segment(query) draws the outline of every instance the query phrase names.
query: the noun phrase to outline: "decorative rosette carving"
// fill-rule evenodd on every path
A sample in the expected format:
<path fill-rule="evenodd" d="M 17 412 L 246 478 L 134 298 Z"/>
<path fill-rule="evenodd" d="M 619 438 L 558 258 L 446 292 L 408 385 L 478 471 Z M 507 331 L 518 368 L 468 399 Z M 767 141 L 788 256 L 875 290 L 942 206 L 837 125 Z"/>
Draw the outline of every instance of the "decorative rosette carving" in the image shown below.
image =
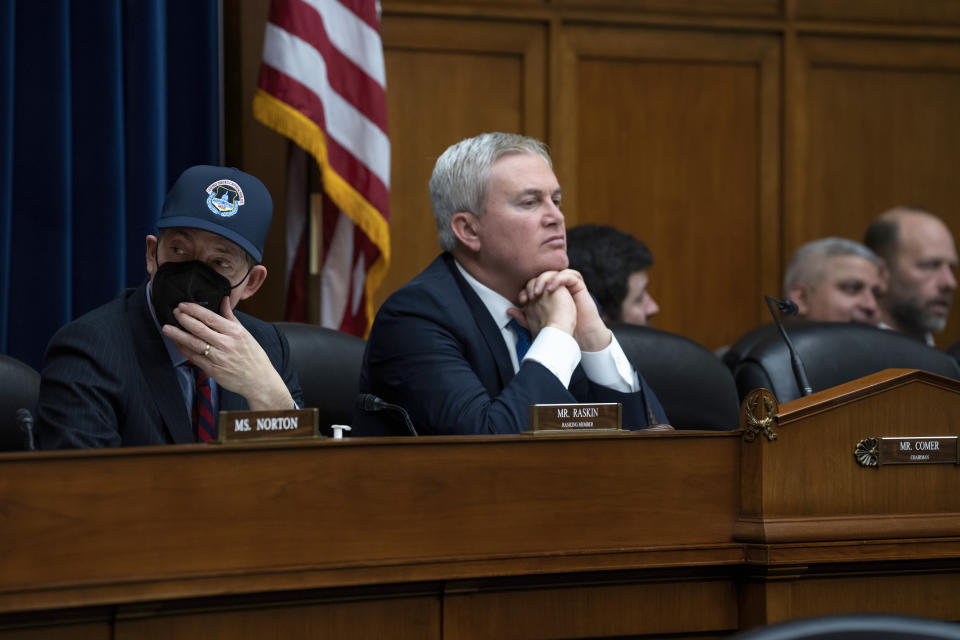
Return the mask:
<path fill-rule="evenodd" d="M 858 464 L 864 467 L 877 467 L 879 458 L 879 438 L 867 438 L 859 442 L 855 449 L 854 455 Z"/>

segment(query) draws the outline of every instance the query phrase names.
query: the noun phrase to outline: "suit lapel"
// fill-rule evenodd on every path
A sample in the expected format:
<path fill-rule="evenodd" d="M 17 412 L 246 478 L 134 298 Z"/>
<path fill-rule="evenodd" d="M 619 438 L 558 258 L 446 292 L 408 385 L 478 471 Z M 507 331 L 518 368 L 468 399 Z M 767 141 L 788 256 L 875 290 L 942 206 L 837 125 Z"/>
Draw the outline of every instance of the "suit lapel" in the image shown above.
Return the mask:
<path fill-rule="evenodd" d="M 138 288 L 128 302 L 127 312 L 130 316 L 130 320 L 137 357 L 151 398 L 143 400 L 153 402 L 162 419 L 165 428 L 174 442 L 180 444 L 194 442 L 190 418 L 184 408 L 184 399 L 167 351 L 147 307 L 146 283 Z"/>
<path fill-rule="evenodd" d="M 444 252 L 443 257 L 445 264 L 457 285 L 490 352 L 491 356 L 496 364 L 502 389 L 514 376 L 513 365 L 500 329 L 479 297 L 462 276 L 454 263 L 452 255 Z"/>

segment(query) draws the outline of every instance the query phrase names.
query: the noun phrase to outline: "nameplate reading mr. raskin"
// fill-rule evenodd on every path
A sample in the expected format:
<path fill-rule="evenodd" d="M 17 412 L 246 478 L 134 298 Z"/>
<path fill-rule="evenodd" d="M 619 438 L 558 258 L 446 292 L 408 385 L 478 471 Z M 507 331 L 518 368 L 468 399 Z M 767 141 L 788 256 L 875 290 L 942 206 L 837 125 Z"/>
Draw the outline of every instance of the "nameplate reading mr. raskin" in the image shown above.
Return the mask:
<path fill-rule="evenodd" d="M 536 404 L 530 406 L 530 421 L 531 431 L 536 433 L 549 432 L 581 432 L 614 431 L 620 430 L 621 426 L 622 405 L 618 403 L 596 403 L 594 404 Z"/>
<path fill-rule="evenodd" d="M 958 440 L 956 436 L 942 436 L 938 437 L 880 437 L 879 460 L 879 465 L 902 464 L 958 464 Z"/>
<path fill-rule="evenodd" d="M 218 436 L 219 442 L 232 442 L 264 439 L 318 437 L 318 411 L 315 407 L 309 409 L 274 411 L 223 411 L 219 413 Z"/>

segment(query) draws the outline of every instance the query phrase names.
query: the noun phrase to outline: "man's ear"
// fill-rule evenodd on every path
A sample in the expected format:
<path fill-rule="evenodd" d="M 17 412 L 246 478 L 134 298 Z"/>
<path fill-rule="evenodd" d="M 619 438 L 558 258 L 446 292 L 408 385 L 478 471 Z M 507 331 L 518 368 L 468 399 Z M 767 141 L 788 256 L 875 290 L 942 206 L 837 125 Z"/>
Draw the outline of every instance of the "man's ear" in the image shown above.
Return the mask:
<path fill-rule="evenodd" d="M 255 294 L 263 284 L 267 275 L 267 268 L 261 264 L 254 266 L 241 287 L 240 300 L 244 300 Z"/>
<path fill-rule="evenodd" d="M 157 258 L 156 254 L 158 245 L 158 240 L 156 236 L 151 235 L 147 235 L 146 238 L 145 255 L 146 267 L 148 274 L 152 277 L 155 273 L 157 265 Z"/>
<path fill-rule="evenodd" d="M 452 232 L 461 244 L 472 251 L 478 252 L 482 245 L 479 233 L 479 220 L 477 216 L 470 212 L 457 212 L 452 216 L 450 224 Z"/>
<path fill-rule="evenodd" d="M 889 283 L 890 273 L 890 269 L 885 259 L 878 257 L 878 262 L 877 266 L 880 280 L 885 283 Z"/>
<path fill-rule="evenodd" d="M 795 285 L 788 290 L 787 298 L 797 304 L 798 309 L 797 316 L 799 317 L 803 317 L 809 314 L 809 309 L 808 292 L 807 287 L 800 285 Z"/>

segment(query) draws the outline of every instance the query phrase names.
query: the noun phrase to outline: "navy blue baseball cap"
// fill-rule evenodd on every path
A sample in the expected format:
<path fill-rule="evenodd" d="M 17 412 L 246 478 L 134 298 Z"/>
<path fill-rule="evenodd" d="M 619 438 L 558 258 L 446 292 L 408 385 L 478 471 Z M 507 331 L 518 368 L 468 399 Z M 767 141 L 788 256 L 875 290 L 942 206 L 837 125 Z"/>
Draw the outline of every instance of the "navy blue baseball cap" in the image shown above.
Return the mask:
<path fill-rule="evenodd" d="M 186 169 L 179 177 L 167 195 L 157 224 L 158 228 L 184 227 L 200 229 L 220 235 L 234 242 L 250 254 L 257 262 L 261 262 L 266 237 L 272 219 L 273 207 L 271 196 L 265 186 L 256 178 L 235 168 L 201 165 Z"/>

